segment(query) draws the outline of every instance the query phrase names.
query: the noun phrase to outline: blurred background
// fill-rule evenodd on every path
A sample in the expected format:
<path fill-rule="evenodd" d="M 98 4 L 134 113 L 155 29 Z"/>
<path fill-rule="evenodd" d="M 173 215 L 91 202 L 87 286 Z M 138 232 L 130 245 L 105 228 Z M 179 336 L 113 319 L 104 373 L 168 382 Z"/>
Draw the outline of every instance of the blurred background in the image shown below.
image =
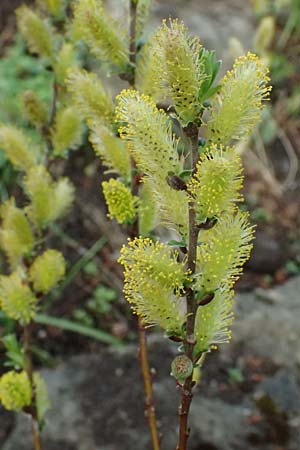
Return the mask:
<path fill-rule="evenodd" d="M 257 228 L 254 249 L 242 279 L 237 283 L 236 312 L 232 343 L 209 355 L 204 367 L 202 383 L 195 396 L 191 418 L 190 450 L 299 450 L 300 446 L 300 207 L 300 0 L 155 0 L 149 32 L 164 18 L 171 16 L 182 18 L 192 33 L 199 36 L 204 46 L 215 51 L 223 62 L 222 73 L 230 67 L 234 59 L 249 50 L 258 53 L 270 66 L 273 89 L 269 103 L 263 114 L 262 123 L 248 141 L 240 144 L 245 166 L 245 206 Z M 136 348 L 136 324 L 121 296 L 122 280 L 121 270 L 116 261 L 119 249 L 126 237 L 119 225 L 108 221 L 100 187 L 104 169 L 86 141 L 85 145 L 57 164 L 57 173 L 68 175 L 76 187 L 75 206 L 69 216 L 50 232 L 49 242 L 56 242 L 69 264 L 67 277 L 49 300 L 49 316 L 64 320 L 56 323 L 48 319 L 36 328 L 35 362 L 43 371 L 48 383 L 53 409 L 49 412 L 45 435 L 45 449 L 50 450 L 145 450 L 150 449 L 146 420 L 143 415 L 143 395 Z M 0 122 L 11 122 L 26 127 L 20 107 L 20 93 L 30 88 L 49 101 L 51 77 L 40 61 L 27 53 L 23 40 L 16 32 L 14 9 L 24 2 L 17 0 L 0 0 Z M 171 360 L 176 351 L 153 329 L 149 334 L 151 365 L 155 368 L 154 384 L 164 450 L 175 449 L 176 412 L 175 381 L 169 377 Z M 30 442 L 27 438 L 28 421 L 5 411 L 0 406 L 0 450 L 30 450 Z M 0 191 L 1 203 L 11 195 L 19 196 L 18 176 L 0 151 Z M 6 318 L 0 316 L 0 333 L 4 334 L 14 326 Z M 121 0 L 107 0 L 107 5 L 117 16 Z M 121 348 L 107 345 L 113 337 L 120 339 L 125 345 Z M 116 91 L 124 85 L 111 78 L 110 87 Z M 6 348 L 0 342 L 0 372 Z M 5 258 L 1 254 L 1 271 L 5 272 Z"/>

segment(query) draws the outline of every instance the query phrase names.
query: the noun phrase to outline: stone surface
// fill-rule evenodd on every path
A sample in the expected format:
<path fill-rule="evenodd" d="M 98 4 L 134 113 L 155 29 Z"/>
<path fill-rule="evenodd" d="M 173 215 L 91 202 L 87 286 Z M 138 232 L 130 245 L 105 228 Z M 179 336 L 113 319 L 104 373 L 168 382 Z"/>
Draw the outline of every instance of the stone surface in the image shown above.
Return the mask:
<path fill-rule="evenodd" d="M 204 368 L 202 385 L 196 391 L 190 418 L 191 427 L 190 450 L 249 450 L 255 448 L 262 450 L 299 450 L 300 399 L 299 378 L 300 304 L 299 300 L 300 278 L 296 277 L 273 291 L 265 291 L 271 301 L 262 301 L 263 292 L 237 295 L 236 310 L 237 317 L 234 327 L 234 339 L 231 345 L 223 346 L 221 351 L 208 355 Z M 146 420 L 144 416 L 142 401 L 143 393 L 135 346 L 129 346 L 123 349 L 103 351 L 96 355 L 82 355 L 73 358 L 54 369 L 43 371 L 51 394 L 52 408 L 49 412 L 43 438 L 47 450 L 119 450 L 149 450 L 150 446 Z M 174 381 L 169 375 L 171 362 L 177 350 L 175 345 L 170 345 L 157 334 L 150 337 L 151 362 L 157 373 L 154 380 L 155 395 L 158 402 L 160 429 L 163 434 L 163 450 L 174 450 L 177 425 L 177 405 L 180 399 Z M 20 414 L 17 418 L 17 425 L 0 450 L 31 450 L 29 420 Z M 241 373 L 241 380 L 237 380 L 231 369 Z"/>

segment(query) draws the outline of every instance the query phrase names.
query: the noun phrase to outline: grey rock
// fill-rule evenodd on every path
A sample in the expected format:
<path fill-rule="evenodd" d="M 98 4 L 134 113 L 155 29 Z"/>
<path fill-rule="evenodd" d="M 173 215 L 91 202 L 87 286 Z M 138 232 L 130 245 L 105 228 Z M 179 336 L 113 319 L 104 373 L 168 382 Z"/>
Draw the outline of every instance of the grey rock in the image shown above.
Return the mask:
<path fill-rule="evenodd" d="M 272 423 L 267 416 L 262 418 L 262 426 L 256 430 L 249 419 L 257 414 L 255 398 L 259 393 L 268 395 L 285 415 L 283 428 L 287 430 L 284 446 L 285 450 L 294 450 L 299 436 L 295 423 L 300 414 L 300 402 L 298 380 L 299 374 L 300 304 L 299 300 L 300 276 L 275 289 L 272 304 L 259 301 L 254 293 L 241 294 L 236 297 L 236 319 L 232 344 L 222 347 L 221 352 L 208 355 L 207 363 L 204 367 L 204 383 L 196 391 L 190 417 L 191 429 L 190 450 L 250 450 L 253 446 L 249 439 L 259 440 L 258 449 L 275 450 L 278 437 L 276 432 L 281 415 Z M 139 369 L 136 347 L 130 346 L 121 351 L 113 349 L 90 355 L 81 355 L 70 359 L 53 370 L 43 370 L 51 396 L 52 408 L 47 415 L 47 424 L 43 432 L 43 439 L 47 450 L 118 450 L 146 450 L 151 448 L 146 420 L 144 416 L 142 382 Z M 160 336 L 153 335 L 150 340 L 151 363 L 157 371 L 154 381 L 154 387 L 163 439 L 163 450 L 174 450 L 176 445 L 177 415 L 180 393 L 176 391 L 175 381 L 169 376 L 171 362 L 177 351 L 175 345 L 171 345 Z M 242 357 L 262 357 L 275 367 L 275 374 L 266 378 L 256 386 L 243 392 L 228 383 L 227 367 L 243 367 Z M 32 450 L 29 419 L 18 414 L 16 427 L 0 450 Z M 289 434 L 288 427 L 294 431 Z M 275 444 L 270 440 L 273 435 Z M 224 394 L 224 383 L 227 390 Z"/>
<path fill-rule="evenodd" d="M 261 382 L 257 387 L 255 396 L 258 397 L 263 395 L 267 395 L 280 410 L 289 413 L 295 413 L 300 414 L 300 386 L 294 374 L 292 374 L 284 369 L 282 369 L 276 373 L 274 377 L 269 377 Z"/>
<path fill-rule="evenodd" d="M 287 367 L 294 370 L 299 370 L 300 356 L 300 329 L 299 325 L 300 309 L 300 277 L 295 277 L 283 285 L 276 288 L 276 293 L 272 293 L 273 303 L 260 302 L 254 294 L 244 294 L 236 296 L 236 305 L 237 319 L 233 326 L 233 340 L 235 344 L 243 342 L 244 350 L 272 360 L 276 365 Z M 230 350 L 225 347 L 225 352 Z"/>

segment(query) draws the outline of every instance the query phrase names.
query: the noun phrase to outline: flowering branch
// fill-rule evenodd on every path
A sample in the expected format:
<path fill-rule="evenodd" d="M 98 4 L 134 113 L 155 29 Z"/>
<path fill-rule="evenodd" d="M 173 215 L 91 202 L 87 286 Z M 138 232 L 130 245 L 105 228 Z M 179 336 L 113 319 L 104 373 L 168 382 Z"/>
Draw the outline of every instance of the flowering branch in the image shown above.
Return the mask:
<path fill-rule="evenodd" d="M 182 395 L 181 404 L 179 410 L 179 438 L 177 448 L 177 450 L 186 450 L 187 441 L 189 436 L 188 425 L 188 417 L 193 395 L 193 372 L 186 379 L 182 388 Z M 186 334 L 184 342 L 185 353 L 188 358 L 194 362 L 193 352 L 195 343 L 196 343 L 194 334 L 196 311 L 198 306 L 195 299 L 195 293 L 192 288 L 188 288 L 186 297 L 187 311 L 187 317 Z M 196 213 L 192 199 L 189 203 L 189 238 L 187 258 L 187 269 L 190 275 L 193 276 L 196 270 L 197 248 L 199 229 L 196 222 Z M 198 128 L 196 124 L 191 124 L 186 130 L 186 135 L 191 138 L 192 156 L 192 165 L 191 169 L 194 173 L 199 156 L 198 145 Z"/>

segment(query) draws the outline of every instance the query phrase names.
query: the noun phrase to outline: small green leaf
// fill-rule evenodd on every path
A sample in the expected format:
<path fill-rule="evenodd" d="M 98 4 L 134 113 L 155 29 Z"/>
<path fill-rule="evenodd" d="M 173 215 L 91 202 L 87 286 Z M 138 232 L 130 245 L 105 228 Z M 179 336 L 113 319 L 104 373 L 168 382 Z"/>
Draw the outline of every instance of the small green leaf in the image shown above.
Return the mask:
<path fill-rule="evenodd" d="M 184 241 L 170 240 L 168 243 L 169 246 L 174 247 L 186 247 L 187 243 Z"/>

